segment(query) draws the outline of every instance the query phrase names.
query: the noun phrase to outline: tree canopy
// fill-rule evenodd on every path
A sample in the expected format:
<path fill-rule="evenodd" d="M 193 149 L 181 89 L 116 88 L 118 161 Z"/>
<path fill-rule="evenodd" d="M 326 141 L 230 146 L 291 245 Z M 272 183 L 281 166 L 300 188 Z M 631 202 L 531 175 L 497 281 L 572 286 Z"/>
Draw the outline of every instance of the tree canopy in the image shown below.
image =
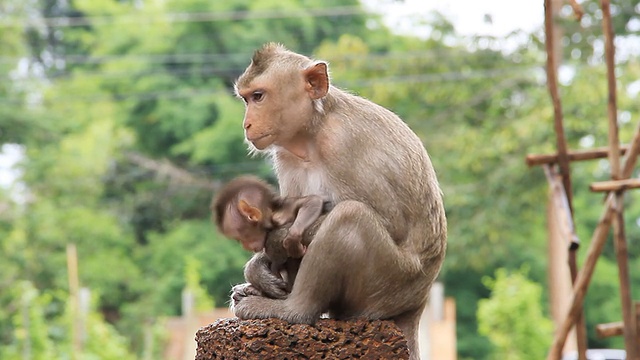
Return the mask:
<path fill-rule="evenodd" d="M 242 267 L 251 254 L 216 232 L 210 221 L 209 200 L 219 184 L 239 174 L 252 173 L 274 181 L 269 162 L 247 155 L 241 124 L 244 104 L 233 96 L 232 83 L 248 64 L 252 51 L 268 41 L 281 42 L 293 50 L 329 61 L 333 83 L 397 112 L 423 140 L 434 163 L 444 193 L 449 226 L 449 245 L 441 280 L 458 304 L 458 353 L 460 359 L 491 359 L 508 350 L 491 328 L 517 332 L 519 328 L 504 328 L 506 316 L 478 327 L 477 314 L 505 314 L 497 304 L 505 296 L 502 286 L 512 284 L 536 296 L 503 300 L 539 320 L 547 314 L 546 233 L 545 215 L 547 184 L 541 169 L 525 167 L 525 154 L 554 152 L 553 111 L 545 85 L 543 33 L 513 33 L 505 38 L 462 36 L 441 13 L 424 20 L 428 33 L 401 36 L 385 26 L 379 14 L 368 13 L 357 0 L 306 1 L 244 0 L 223 1 L 189 0 L 116 1 L 112 0 L 3 0 L 0 7 L 0 144 L 20 149 L 19 178 L 0 190 L 0 358 L 15 359 L 28 350 L 34 359 L 63 357 L 72 350 L 66 246 L 78 246 L 79 284 L 92 290 L 84 352 L 99 359 L 148 357 L 161 351 L 162 340 L 150 351 L 145 334 L 158 334 L 163 318 L 180 314 L 182 290 L 188 288 L 196 293 L 198 306 L 226 306 L 231 285 L 242 281 Z M 567 6 L 559 20 L 564 31 L 561 93 L 569 148 L 581 149 L 607 145 L 606 82 L 598 1 L 582 1 L 587 14 L 579 27 Z M 620 52 L 617 63 L 620 139 L 627 143 L 637 127 L 640 111 L 640 65 L 629 44 L 640 36 L 639 0 L 624 0 L 611 4 Z M 592 347 L 621 346 L 621 339 L 598 340 L 591 331 L 594 324 L 619 320 L 620 306 L 613 247 L 609 241 L 585 303 Z M 588 243 L 602 207 L 601 196 L 588 192 L 588 183 L 609 178 L 607 160 L 572 164 L 576 228 L 583 243 Z M 626 198 L 630 269 L 640 267 L 639 205 L 632 193 Z M 640 272 L 631 272 L 635 298 L 640 298 Z M 529 269 L 526 279 L 504 271 L 520 269 L 525 264 Z M 497 278 L 483 285 L 482 277 L 495 274 Z M 536 339 L 534 354 L 547 345 Z M 503 43 L 517 44 L 505 50 Z M 111 353 L 102 352 L 108 342 Z"/>

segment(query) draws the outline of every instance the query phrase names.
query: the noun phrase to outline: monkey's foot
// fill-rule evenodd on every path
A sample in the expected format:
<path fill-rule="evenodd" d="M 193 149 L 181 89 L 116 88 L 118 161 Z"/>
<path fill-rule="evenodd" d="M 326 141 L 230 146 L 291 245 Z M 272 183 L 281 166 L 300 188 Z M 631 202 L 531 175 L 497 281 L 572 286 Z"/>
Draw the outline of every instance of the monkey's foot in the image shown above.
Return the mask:
<path fill-rule="evenodd" d="M 233 305 L 232 310 L 236 317 L 246 320 L 249 319 L 254 319 L 279 318 L 291 322 L 301 322 L 299 321 L 294 321 L 290 313 L 284 310 L 283 306 L 284 300 L 270 299 L 265 297 L 249 295 L 249 296 L 244 297 Z"/>
<path fill-rule="evenodd" d="M 239 294 L 235 292 L 232 296 L 232 303 L 231 310 L 235 316 L 241 319 L 252 319 L 257 318 L 252 309 L 251 302 L 251 298 L 258 297 L 244 294 Z"/>

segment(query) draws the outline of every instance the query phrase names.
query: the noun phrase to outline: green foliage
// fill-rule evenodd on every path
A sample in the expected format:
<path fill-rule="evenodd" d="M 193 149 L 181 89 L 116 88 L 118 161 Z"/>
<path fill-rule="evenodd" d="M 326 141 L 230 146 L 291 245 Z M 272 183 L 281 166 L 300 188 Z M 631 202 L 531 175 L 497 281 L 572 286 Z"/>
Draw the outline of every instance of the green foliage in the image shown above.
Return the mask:
<path fill-rule="evenodd" d="M 539 359 L 544 358 L 550 345 L 553 333 L 553 323 L 543 315 L 541 305 L 542 286 L 527 279 L 527 270 L 524 266 L 520 271 L 510 273 L 505 269 L 498 269 L 495 274 L 495 278 L 484 277 L 483 282 L 491 291 L 491 297 L 478 301 L 478 314 L 479 332 L 490 339 L 494 346 L 493 358 L 497 359 L 514 360 Z"/>
<path fill-rule="evenodd" d="M 189 291 L 192 295 L 194 299 L 194 310 L 197 312 L 201 312 L 208 311 L 214 308 L 214 301 L 208 294 L 206 290 L 201 285 L 201 278 L 200 273 L 201 263 L 192 256 L 186 257 L 185 274 L 185 281 L 186 283 L 184 291 Z"/>
<path fill-rule="evenodd" d="M 138 284 L 144 287 L 151 287 L 153 302 L 152 306 L 156 309 L 156 314 L 169 315 L 175 315 L 180 314 L 180 303 L 182 290 L 186 287 L 194 286 L 186 282 L 192 279 L 194 269 L 189 269 L 189 263 L 199 269 L 197 273 L 201 276 L 202 282 L 209 294 L 213 295 L 213 301 L 217 304 L 226 304 L 231 284 L 242 282 L 242 267 L 249 256 L 238 244 L 215 233 L 212 224 L 207 221 L 182 221 L 169 231 L 165 233 L 155 233 L 150 236 L 149 243 L 141 254 L 142 260 L 146 265 L 146 278 L 141 280 L 148 285 Z M 149 283 L 149 277 L 154 278 L 153 282 Z M 177 256 L 184 253 L 182 257 Z"/>
<path fill-rule="evenodd" d="M 15 340 L 8 347 L 0 347 L 0 357 L 8 359 L 19 359 L 22 355 L 26 356 L 30 359 L 39 360 L 51 359 L 55 357 L 57 351 L 51 338 L 49 338 L 45 307 L 51 302 L 51 297 L 46 295 L 40 295 L 30 282 L 24 281 L 17 283 L 14 289 L 13 299 L 17 308 L 13 315 L 12 322 L 14 326 L 14 330 L 12 336 Z"/>
<path fill-rule="evenodd" d="M 101 314 L 97 312 L 91 306 L 85 314 L 75 307 L 75 316 L 70 315 L 74 312 L 67 296 L 58 293 L 54 294 L 49 292 L 41 293 L 28 281 L 19 281 L 14 288 L 12 295 L 16 308 L 12 317 L 13 329 L 11 336 L 13 340 L 6 346 L 0 347 L 0 357 L 7 360 L 30 359 L 38 360 L 59 359 L 67 359 L 73 351 L 79 358 L 100 360 L 135 359 L 129 349 L 126 339 L 120 334 L 116 332 L 112 325 L 105 322 Z M 75 325 L 82 334 L 78 337 L 80 341 L 73 344 L 71 327 Z"/>
<path fill-rule="evenodd" d="M 116 331 L 112 324 L 105 322 L 101 313 L 96 312 L 92 306 L 91 309 L 84 317 L 86 332 L 85 339 L 82 344 L 82 348 L 81 357 L 85 359 L 106 360 L 132 360 L 136 358 L 130 351 L 127 339 L 122 335 Z"/>
<path fill-rule="evenodd" d="M 80 282 L 95 294 L 85 358 L 128 358 L 161 354 L 162 340 L 154 350 L 144 338 L 161 330 L 163 317 L 180 314 L 182 289 L 195 290 L 198 307 L 227 306 L 230 286 L 242 281 L 242 267 L 250 255 L 236 243 L 220 236 L 209 221 L 211 192 L 218 184 L 245 172 L 272 178 L 270 163 L 247 155 L 242 129 L 243 103 L 233 97 L 232 83 L 248 63 L 252 50 L 269 41 L 279 41 L 294 50 L 329 61 L 333 82 L 397 112 L 425 141 L 444 191 L 449 227 L 448 253 L 441 279 L 458 302 L 458 358 L 479 360 L 511 351 L 475 317 L 500 298 L 500 285 L 511 284 L 536 297 L 526 300 L 519 294 L 503 301 L 534 321 L 543 322 L 538 313 L 546 295 L 524 275 L 543 286 L 546 282 L 546 183 L 542 170 L 526 168 L 525 154 L 553 152 L 555 145 L 551 108 L 542 71 L 545 55 L 539 34 L 513 34 L 505 39 L 458 36 L 452 23 L 439 13 L 423 20 L 432 30 L 427 37 L 399 36 L 383 26 L 375 14 L 319 15 L 319 11 L 360 7 L 358 0 L 331 0 L 320 3 L 306 0 L 178 0 L 124 1 L 102 0 L 3 0 L 0 11 L 10 24 L 0 26 L 0 144 L 16 143 L 26 151 L 20 165 L 26 201 L 15 203 L 11 191 L 0 187 L 0 358 L 20 357 L 27 342 L 31 344 L 33 357 L 60 358 L 71 349 L 67 304 L 66 244 L 75 243 L 78 249 Z M 567 140 L 571 149 L 604 146 L 607 142 L 605 70 L 598 49 L 601 25 L 595 0 L 584 1 L 588 15 L 579 26 L 564 13 L 566 68 L 572 75 L 561 86 Z M 610 177 L 606 160 L 571 165 L 577 230 L 585 249 L 601 211 L 601 196 L 588 192 L 588 183 Z M 614 248 L 609 241 L 597 269 L 585 305 L 589 330 L 595 323 L 619 320 Z M 620 140 L 627 143 L 635 130 L 640 107 L 637 88 L 640 69 L 638 61 L 621 53 L 617 69 Z M 612 4 L 619 41 L 630 41 L 636 30 L 638 0 Z M 640 249 L 636 218 L 627 218 L 631 270 L 640 266 Z M 499 305 L 497 330 L 527 333 L 517 327 L 530 320 L 508 322 Z M 493 297 L 480 279 L 499 268 L 520 269 L 525 263 L 528 273 L 500 271 L 490 282 Z M 42 21 L 42 17 L 71 17 L 80 24 L 60 26 Z M 626 198 L 627 215 L 640 213 L 639 204 L 631 194 Z M 599 346 L 620 346 L 620 340 L 598 340 L 590 331 L 590 343 Z M 541 334 L 530 334 L 537 339 L 519 349 L 545 348 Z M 635 299 L 640 297 L 640 273 L 631 272 Z M 28 299 L 30 324 L 26 327 L 21 306 Z M 502 41 L 521 44 L 508 52 L 499 50 Z"/>

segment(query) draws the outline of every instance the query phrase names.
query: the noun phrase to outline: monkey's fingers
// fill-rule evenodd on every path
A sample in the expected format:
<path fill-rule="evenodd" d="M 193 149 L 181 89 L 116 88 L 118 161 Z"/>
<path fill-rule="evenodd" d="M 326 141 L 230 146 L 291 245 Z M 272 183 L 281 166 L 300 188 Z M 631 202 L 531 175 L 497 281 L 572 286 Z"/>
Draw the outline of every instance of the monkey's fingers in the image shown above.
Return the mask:
<path fill-rule="evenodd" d="M 283 244 L 287 253 L 288 257 L 295 258 L 301 258 L 304 254 L 306 250 L 302 242 L 302 235 L 294 232 L 290 230 L 286 238 L 284 239 Z"/>
<path fill-rule="evenodd" d="M 262 292 L 253 286 L 249 283 L 240 284 L 236 285 L 232 288 L 231 301 L 231 305 L 232 309 L 243 299 L 249 296 L 263 296 Z"/>

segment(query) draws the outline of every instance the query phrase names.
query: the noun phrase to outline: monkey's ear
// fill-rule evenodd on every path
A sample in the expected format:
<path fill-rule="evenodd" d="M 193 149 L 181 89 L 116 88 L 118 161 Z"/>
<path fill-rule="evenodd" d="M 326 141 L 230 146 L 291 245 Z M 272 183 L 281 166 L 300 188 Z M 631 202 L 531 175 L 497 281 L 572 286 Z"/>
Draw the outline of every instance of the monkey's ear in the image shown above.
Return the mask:
<path fill-rule="evenodd" d="M 244 200 L 240 200 L 238 203 L 238 209 L 242 216 L 246 217 L 249 221 L 254 222 L 260 222 L 262 219 L 262 211 L 256 207 L 250 205 Z"/>
<path fill-rule="evenodd" d="M 304 70 L 303 73 L 307 82 L 306 89 L 310 96 L 312 100 L 318 99 L 324 97 L 328 93 L 329 85 L 329 80 L 327 64 L 324 62 L 319 62 Z"/>

